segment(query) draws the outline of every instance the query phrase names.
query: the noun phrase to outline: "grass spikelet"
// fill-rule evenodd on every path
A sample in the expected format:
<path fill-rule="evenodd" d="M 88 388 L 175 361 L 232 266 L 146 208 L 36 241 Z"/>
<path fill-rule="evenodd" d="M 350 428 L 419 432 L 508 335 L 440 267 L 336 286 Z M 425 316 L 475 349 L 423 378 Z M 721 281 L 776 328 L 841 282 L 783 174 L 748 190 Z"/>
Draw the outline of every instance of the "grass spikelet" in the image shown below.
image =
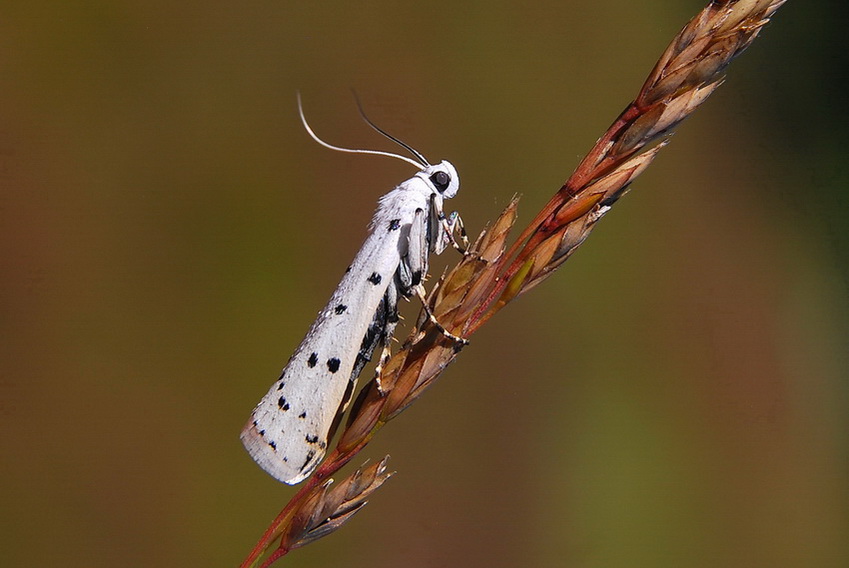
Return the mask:
<path fill-rule="evenodd" d="M 516 218 L 518 200 L 514 198 L 495 222 L 482 232 L 466 255 L 436 283 L 427 302 L 444 328 L 467 339 L 512 300 L 544 281 L 569 257 L 666 144 L 664 137 L 693 111 L 722 83 L 724 70 L 731 61 L 749 46 L 784 0 L 714 0 L 679 32 L 656 63 L 637 95 L 601 137 L 563 185 L 523 231 L 510 248 L 505 250 L 507 239 Z M 351 408 L 347 424 L 335 447 L 271 525 L 241 567 L 256 566 L 267 553 L 263 566 L 268 566 L 293 549 L 304 546 L 336 530 L 365 505 L 366 499 L 388 479 L 384 461 L 358 470 L 334 487 L 329 477 L 355 457 L 384 425 L 413 403 L 456 357 L 462 348 L 442 333 L 427 317 L 421 317 L 404 343 L 383 369 L 382 376 L 366 385 Z"/>

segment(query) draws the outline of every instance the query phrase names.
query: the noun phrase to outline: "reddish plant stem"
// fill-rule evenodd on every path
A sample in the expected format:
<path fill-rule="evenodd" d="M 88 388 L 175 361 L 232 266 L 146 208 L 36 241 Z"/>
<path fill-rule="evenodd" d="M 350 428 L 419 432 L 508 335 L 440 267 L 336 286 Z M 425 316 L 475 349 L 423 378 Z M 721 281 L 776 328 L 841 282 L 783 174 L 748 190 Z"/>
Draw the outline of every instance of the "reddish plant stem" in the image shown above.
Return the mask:
<path fill-rule="evenodd" d="M 557 212 L 565 203 L 593 180 L 603 175 L 613 165 L 630 157 L 631 153 L 617 156 L 604 156 L 613 141 L 639 116 L 645 111 L 632 102 L 619 116 L 592 148 L 565 183 L 528 225 L 498 262 L 502 266 L 509 262 L 507 269 L 497 268 L 500 273 L 494 281 L 494 285 L 486 298 L 470 319 L 465 332 L 468 337 L 488 320 L 496 312 L 489 309 L 502 293 L 507 285 L 525 263 L 528 255 L 538 243 L 547 238 L 556 227 L 552 226 Z"/>

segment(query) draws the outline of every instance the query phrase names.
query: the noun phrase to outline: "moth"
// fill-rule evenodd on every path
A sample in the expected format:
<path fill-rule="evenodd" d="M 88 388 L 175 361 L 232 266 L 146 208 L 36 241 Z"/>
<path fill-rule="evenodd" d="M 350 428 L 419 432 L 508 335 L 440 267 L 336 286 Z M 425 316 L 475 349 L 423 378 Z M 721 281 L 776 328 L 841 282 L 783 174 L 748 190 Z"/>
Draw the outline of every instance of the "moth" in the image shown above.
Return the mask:
<path fill-rule="evenodd" d="M 298 484 L 313 472 L 325 455 L 329 439 L 350 399 L 358 377 L 379 346 L 384 347 L 377 373 L 388 357 L 388 345 L 399 319 L 397 304 L 399 297 L 423 296 L 423 280 L 427 273 L 429 253 L 440 253 L 451 244 L 461 249 L 454 238 L 455 230 L 463 228 L 456 212 L 446 217 L 443 211 L 443 200 L 453 198 L 459 190 L 459 177 L 453 165 L 446 160 L 432 165 L 419 152 L 375 126 L 360 110 L 365 121 L 373 128 L 411 153 L 416 160 L 388 152 L 342 148 L 325 143 L 315 134 L 305 119 L 299 95 L 298 104 L 301 120 L 309 135 L 319 144 L 337 151 L 390 156 L 412 164 L 420 171 L 380 198 L 367 238 L 327 303 L 288 362 L 277 380 L 256 407 L 241 434 L 241 441 L 251 456 L 265 471 L 278 480 L 290 484 Z M 437 323 L 423 302 L 429 316 L 446 335 L 461 343 L 466 341 L 449 333 Z"/>

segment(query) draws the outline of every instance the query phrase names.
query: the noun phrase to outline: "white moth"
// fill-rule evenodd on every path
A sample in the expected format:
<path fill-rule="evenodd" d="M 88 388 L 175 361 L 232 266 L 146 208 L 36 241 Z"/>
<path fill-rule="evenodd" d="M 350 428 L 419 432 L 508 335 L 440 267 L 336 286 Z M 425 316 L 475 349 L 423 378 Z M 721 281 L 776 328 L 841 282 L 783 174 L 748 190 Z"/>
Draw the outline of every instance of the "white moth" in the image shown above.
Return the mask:
<path fill-rule="evenodd" d="M 381 130 L 363 116 L 372 127 L 410 151 L 418 161 L 386 152 L 340 148 L 326 143 L 317 137 L 305 120 L 298 97 L 300 116 L 308 133 L 319 143 L 334 150 L 393 156 L 415 165 L 420 171 L 381 198 L 370 227 L 370 233 L 337 287 L 276 381 L 254 410 L 241 435 L 241 440 L 253 459 L 272 477 L 289 484 L 299 483 L 311 474 L 325 456 L 329 437 L 351 396 L 358 376 L 379 344 L 385 349 L 381 364 L 388 353 L 387 346 L 398 320 L 397 301 L 399 296 L 422 295 L 422 280 L 427 273 L 429 252 L 439 253 L 453 242 L 453 232 L 459 219 L 454 213 L 447 220 L 443 212 L 443 200 L 454 197 L 459 189 L 458 175 L 453 165 L 446 161 L 431 165 L 416 151 Z M 457 341 L 464 341 L 444 332 Z"/>

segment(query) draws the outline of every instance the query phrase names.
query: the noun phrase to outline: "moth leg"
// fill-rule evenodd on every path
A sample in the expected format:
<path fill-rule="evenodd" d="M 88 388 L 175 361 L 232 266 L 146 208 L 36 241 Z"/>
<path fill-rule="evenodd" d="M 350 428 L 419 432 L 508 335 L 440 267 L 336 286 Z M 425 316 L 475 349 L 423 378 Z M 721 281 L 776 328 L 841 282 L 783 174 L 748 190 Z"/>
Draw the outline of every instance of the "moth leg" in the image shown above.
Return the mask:
<path fill-rule="evenodd" d="M 392 282 L 388 287 L 362 340 L 349 381 L 348 389 L 352 391 L 364 367 L 371 361 L 378 346 L 383 347 L 375 371 L 375 378 L 378 378 L 390 355 L 390 340 L 394 334 L 399 318 L 397 306 L 398 291 L 396 283 Z"/>
<path fill-rule="evenodd" d="M 415 294 L 420 300 L 427 316 L 430 321 L 441 333 L 459 346 L 464 346 L 469 344 L 469 340 L 456 335 L 450 332 L 440 323 L 431 310 L 427 302 L 425 295 L 425 291 L 423 286 L 419 283 L 414 289 Z"/>
<path fill-rule="evenodd" d="M 384 299 L 382 299 L 368 328 L 362 340 L 350 377 L 327 436 L 327 440 L 332 439 L 351 400 L 359 376 L 366 365 L 371 361 L 378 344 L 384 342 L 383 334 L 386 326 L 387 314 Z"/>
<path fill-rule="evenodd" d="M 449 214 L 444 227 L 444 231 L 448 234 L 450 243 L 454 248 L 464 255 L 468 254 L 468 249 L 470 244 L 466 230 L 462 219 L 457 211 L 454 211 Z M 459 232 L 460 237 L 462 244 L 458 244 L 454 235 L 455 232 Z"/>
<path fill-rule="evenodd" d="M 409 228 L 406 250 L 401 259 L 397 272 L 397 278 L 398 292 L 406 297 L 410 297 L 413 293 L 415 287 L 421 283 L 426 274 L 428 267 L 428 255 L 431 248 L 431 241 L 432 227 L 423 209 L 417 209 Z"/>
<path fill-rule="evenodd" d="M 436 215 L 431 214 L 430 218 L 426 218 L 424 211 L 420 209 L 416 211 L 414 219 L 410 226 L 407 249 L 407 253 L 401 260 L 398 271 L 399 292 L 408 297 L 414 294 L 419 298 L 430 321 L 447 337 L 459 345 L 466 345 L 469 341 L 447 331 L 443 325 L 439 323 L 428 306 L 422 281 L 427 269 L 428 250 L 433 250 L 438 253 L 445 248 L 448 235 L 453 243 L 453 231 L 443 227 L 447 222 L 441 210 L 436 211 Z M 452 214 L 451 227 L 456 223 L 457 215 Z M 435 208 L 437 203 L 432 200 L 431 205 Z"/>
<path fill-rule="evenodd" d="M 384 299 L 382 299 L 368 328 L 362 340 L 349 381 L 352 385 L 356 382 L 363 369 L 372 359 L 373 354 L 379 344 L 383 343 L 383 331 L 386 325 L 386 311 Z"/>
<path fill-rule="evenodd" d="M 381 387 L 380 380 L 380 376 L 384 367 L 388 361 L 391 355 L 390 340 L 394 335 L 395 329 L 399 320 L 397 304 L 398 300 L 398 287 L 393 277 L 393 281 L 388 286 L 382 301 L 384 308 L 383 327 L 380 334 L 380 342 L 382 346 L 381 354 L 376 367 L 374 377 L 378 390 L 382 395 L 384 392 Z"/>
<path fill-rule="evenodd" d="M 446 217 L 441 205 L 433 195 L 431 198 L 431 214 L 428 226 L 428 240 L 431 244 L 429 249 L 438 255 L 450 245 L 464 255 L 466 254 L 469 246 L 469 242 L 462 219 L 456 211 L 452 212 Z M 454 235 L 458 230 L 463 244 L 458 243 Z"/>

